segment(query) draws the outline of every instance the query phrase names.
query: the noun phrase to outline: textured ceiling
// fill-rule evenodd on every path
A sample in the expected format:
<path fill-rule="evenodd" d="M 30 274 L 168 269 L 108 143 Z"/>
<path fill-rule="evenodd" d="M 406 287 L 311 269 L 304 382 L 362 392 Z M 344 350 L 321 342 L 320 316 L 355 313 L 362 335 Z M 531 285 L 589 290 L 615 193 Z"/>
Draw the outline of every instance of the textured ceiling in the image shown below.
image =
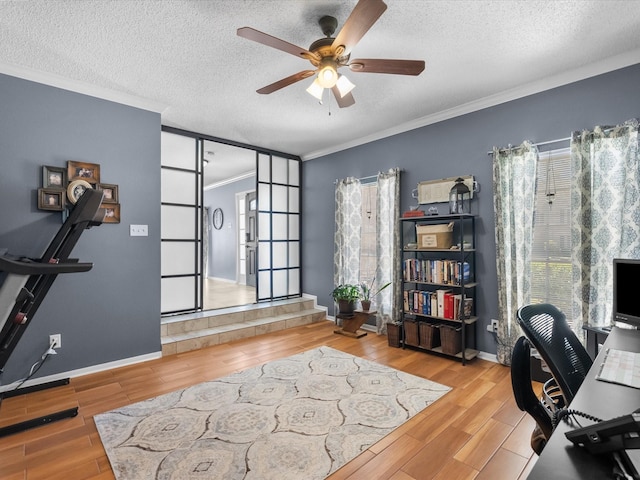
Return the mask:
<path fill-rule="evenodd" d="M 321 105 L 305 91 L 310 78 L 268 95 L 258 95 L 256 89 L 310 67 L 308 61 L 236 36 L 238 27 L 249 26 L 304 48 L 323 36 L 316 21 L 323 15 L 334 15 L 340 28 L 357 2 L 352 0 L 6 0 L 0 1 L 0 71 L 162 112 L 162 124 L 311 158 L 610 70 L 640 62 L 640 1 L 585 1 L 385 0 L 389 8 L 352 51 L 352 58 L 393 58 L 426 60 L 426 70 L 418 77 L 343 71 L 355 84 L 355 106 L 339 110 L 333 99 Z"/>

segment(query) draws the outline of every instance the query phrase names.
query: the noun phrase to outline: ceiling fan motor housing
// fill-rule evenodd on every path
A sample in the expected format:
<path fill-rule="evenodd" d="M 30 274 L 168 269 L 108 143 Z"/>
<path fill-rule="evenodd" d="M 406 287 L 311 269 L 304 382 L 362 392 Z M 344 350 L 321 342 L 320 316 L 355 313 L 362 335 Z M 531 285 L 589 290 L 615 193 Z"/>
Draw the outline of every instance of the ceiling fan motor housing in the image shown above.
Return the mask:
<path fill-rule="evenodd" d="M 327 37 L 333 37 L 334 32 L 336 31 L 337 25 L 337 18 L 330 16 L 322 16 L 318 22 L 324 35 Z"/>

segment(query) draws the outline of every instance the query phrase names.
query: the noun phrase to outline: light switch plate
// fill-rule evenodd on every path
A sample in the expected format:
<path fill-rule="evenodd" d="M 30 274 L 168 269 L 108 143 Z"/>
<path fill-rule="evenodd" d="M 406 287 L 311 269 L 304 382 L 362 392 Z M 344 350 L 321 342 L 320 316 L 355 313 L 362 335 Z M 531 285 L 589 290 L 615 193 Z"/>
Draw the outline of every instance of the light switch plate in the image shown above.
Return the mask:
<path fill-rule="evenodd" d="M 130 236 L 148 236 L 148 225 L 135 225 L 131 224 L 130 227 Z"/>

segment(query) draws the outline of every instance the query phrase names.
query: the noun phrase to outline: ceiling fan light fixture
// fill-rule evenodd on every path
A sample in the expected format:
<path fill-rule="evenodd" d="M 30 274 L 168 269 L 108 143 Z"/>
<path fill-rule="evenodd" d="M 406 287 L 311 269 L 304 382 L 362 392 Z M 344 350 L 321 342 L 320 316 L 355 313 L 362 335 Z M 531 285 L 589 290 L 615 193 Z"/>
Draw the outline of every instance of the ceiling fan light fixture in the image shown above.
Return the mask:
<path fill-rule="evenodd" d="M 324 88 L 332 88 L 336 83 L 338 79 L 337 66 L 336 62 L 330 58 L 323 58 L 319 66 L 319 71 L 317 77 L 319 84 Z"/>
<path fill-rule="evenodd" d="M 352 91 L 355 86 L 346 76 L 341 74 L 336 82 L 336 86 L 339 92 L 341 98 L 347 94 Z"/>
<path fill-rule="evenodd" d="M 322 100 L 324 89 L 320 84 L 317 77 L 316 77 L 313 82 L 306 90 L 307 92 L 316 98 L 321 102 L 322 102 Z"/>

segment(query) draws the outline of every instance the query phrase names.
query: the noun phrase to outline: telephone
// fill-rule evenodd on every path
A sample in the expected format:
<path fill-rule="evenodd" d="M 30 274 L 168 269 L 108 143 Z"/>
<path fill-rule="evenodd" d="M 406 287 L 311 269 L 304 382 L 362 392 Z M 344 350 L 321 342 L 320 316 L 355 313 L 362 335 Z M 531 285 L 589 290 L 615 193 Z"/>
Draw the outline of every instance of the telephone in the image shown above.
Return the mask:
<path fill-rule="evenodd" d="M 640 413 L 635 412 L 630 414 L 603 421 L 584 427 L 579 428 L 565 433 L 566 438 L 575 444 L 583 447 L 591 453 L 595 454 L 611 452 L 630 449 L 636 449 L 640 448 Z"/>
<path fill-rule="evenodd" d="M 575 429 L 564 433 L 567 438 L 576 445 L 584 448 L 592 454 L 610 454 L 615 463 L 613 479 L 640 480 L 640 476 L 634 464 L 629 457 L 626 450 L 640 448 L 640 409 L 630 414 L 603 421 L 599 421 L 592 425 Z M 593 419 L 593 417 L 574 410 L 560 410 L 565 413 L 562 416 L 575 414 Z"/>

